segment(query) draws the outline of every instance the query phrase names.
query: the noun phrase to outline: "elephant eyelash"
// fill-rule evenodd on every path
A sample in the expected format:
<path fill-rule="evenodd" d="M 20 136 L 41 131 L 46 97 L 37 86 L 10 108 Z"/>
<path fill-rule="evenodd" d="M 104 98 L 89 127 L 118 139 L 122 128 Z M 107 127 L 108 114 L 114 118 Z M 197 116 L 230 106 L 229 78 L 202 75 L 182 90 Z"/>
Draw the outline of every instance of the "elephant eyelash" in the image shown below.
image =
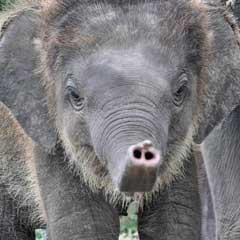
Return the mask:
<path fill-rule="evenodd" d="M 81 96 L 77 89 L 77 88 L 74 87 L 70 85 L 70 86 L 67 87 L 67 92 L 69 101 L 74 109 L 74 110 L 79 111 L 83 110 L 84 106 L 84 98 L 82 97 Z"/>
<path fill-rule="evenodd" d="M 178 86 L 176 90 L 174 92 L 173 97 L 173 101 L 175 105 L 179 107 L 180 106 L 182 105 L 184 101 L 187 94 L 187 83 L 188 83 L 186 74 L 187 73 L 183 72 L 178 79 L 178 84 L 177 84 Z"/>

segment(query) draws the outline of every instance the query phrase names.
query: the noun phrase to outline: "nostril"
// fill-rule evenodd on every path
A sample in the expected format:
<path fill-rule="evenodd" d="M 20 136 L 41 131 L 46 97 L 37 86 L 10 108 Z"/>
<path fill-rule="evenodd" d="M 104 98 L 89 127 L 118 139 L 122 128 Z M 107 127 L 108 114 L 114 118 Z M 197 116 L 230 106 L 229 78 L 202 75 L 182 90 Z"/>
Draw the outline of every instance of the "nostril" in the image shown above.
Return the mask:
<path fill-rule="evenodd" d="M 135 149 L 133 152 L 133 156 L 137 159 L 141 159 L 142 155 L 142 153 L 140 149 Z"/>
<path fill-rule="evenodd" d="M 145 159 L 148 160 L 152 160 L 154 158 L 154 154 L 151 152 L 147 151 L 145 154 Z"/>

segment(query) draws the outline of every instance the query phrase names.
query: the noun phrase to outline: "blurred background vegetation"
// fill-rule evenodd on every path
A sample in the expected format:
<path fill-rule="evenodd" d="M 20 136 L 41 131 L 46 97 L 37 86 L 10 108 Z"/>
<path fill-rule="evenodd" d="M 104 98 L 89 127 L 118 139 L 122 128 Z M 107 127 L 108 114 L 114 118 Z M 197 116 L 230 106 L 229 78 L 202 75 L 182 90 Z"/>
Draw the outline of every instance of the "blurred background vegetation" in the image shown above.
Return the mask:
<path fill-rule="evenodd" d="M 131 203 L 128 209 L 128 216 L 124 216 L 120 218 L 120 230 L 121 236 L 120 234 L 119 240 L 137 240 L 139 239 L 137 231 L 137 211 L 138 207 L 137 203 L 133 202 L 134 203 Z"/>
<path fill-rule="evenodd" d="M 0 0 L 0 11 L 4 10 L 6 7 L 14 3 L 16 1 L 14 0 Z"/>

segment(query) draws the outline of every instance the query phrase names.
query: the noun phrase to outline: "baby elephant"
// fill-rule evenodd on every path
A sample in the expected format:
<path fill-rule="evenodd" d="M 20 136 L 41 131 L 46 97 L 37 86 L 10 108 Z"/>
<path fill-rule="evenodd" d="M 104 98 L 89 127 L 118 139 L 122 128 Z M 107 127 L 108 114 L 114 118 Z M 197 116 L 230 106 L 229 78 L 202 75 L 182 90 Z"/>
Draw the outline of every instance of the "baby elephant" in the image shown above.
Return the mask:
<path fill-rule="evenodd" d="M 193 149 L 194 140 L 200 144 L 211 131 L 239 103 L 240 80 L 240 64 L 237 29 L 233 19 L 228 16 L 225 9 L 211 6 L 200 1 L 178 0 L 116 0 L 77 1 L 73 0 L 44 1 L 41 5 L 25 8 L 12 16 L 3 24 L 0 45 L 0 173 L 0 180 L 11 199 L 29 210 L 32 224 L 46 224 L 50 240 L 72 240 L 76 239 L 107 240 L 119 239 L 119 215 L 133 200 L 139 204 L 139 217 L 138 224 L 140 239 L 147 240 L 196 240 L 200 239 L 200 207 Z M 15 223 L 5 221 L 0 223 L 6 230 L 8 225 L 16 227 L 10 231 L 0 232 L 0 239 L 30 239 L 32 234 L 20 231 Z M 5 207 L 1 201 L 0 210 Z M 15 238 L 11 234 L 15 231 Z"/>

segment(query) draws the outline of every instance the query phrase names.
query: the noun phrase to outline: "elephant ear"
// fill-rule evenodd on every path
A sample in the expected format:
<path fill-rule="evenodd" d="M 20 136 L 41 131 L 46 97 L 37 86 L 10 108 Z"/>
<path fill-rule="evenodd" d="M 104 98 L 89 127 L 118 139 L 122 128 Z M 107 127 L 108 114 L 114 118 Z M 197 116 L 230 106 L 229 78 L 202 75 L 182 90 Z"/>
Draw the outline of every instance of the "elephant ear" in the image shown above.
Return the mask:
<path fill-rule="evenodd" d="M 3 24 L 2 29 L 0 43 L 0 101 L 6 105 L 25 131 L 35 142 L 48 149 L 50 149 L 55 145 L 56 139 L 56 132 L 54 126 L 53 120 L 51 120 L 48 114 L 47 95 L 41 83 L 40 77 L 36 72 L 38 61 L 38 56 L 37 52 L 34 48 L 34 40 L 38 30 L 39 18 L 35 10 L 25 10 L 7 21 Z"/>
<path fill-rule="evenodd" d="M 208 62 L 206 64 L 203 76 L 201 81 L 204 83 L 203 92 L 199 91 L 198 94 L 200 97 L 200 104 L 197 116 L 198 121 L 194 138 L 196 143 L 200 144 L 220 122 L 234 110 L 234 108 L 240 104 L 240 51 L 239 44 L 240 42 L 238 25 L 232 15 L 228 15 L 226 12 L 222 13 L 216 11 L 216 10 L 210 10 L 209 30 L 213 36 L 209 48 Z"/>

